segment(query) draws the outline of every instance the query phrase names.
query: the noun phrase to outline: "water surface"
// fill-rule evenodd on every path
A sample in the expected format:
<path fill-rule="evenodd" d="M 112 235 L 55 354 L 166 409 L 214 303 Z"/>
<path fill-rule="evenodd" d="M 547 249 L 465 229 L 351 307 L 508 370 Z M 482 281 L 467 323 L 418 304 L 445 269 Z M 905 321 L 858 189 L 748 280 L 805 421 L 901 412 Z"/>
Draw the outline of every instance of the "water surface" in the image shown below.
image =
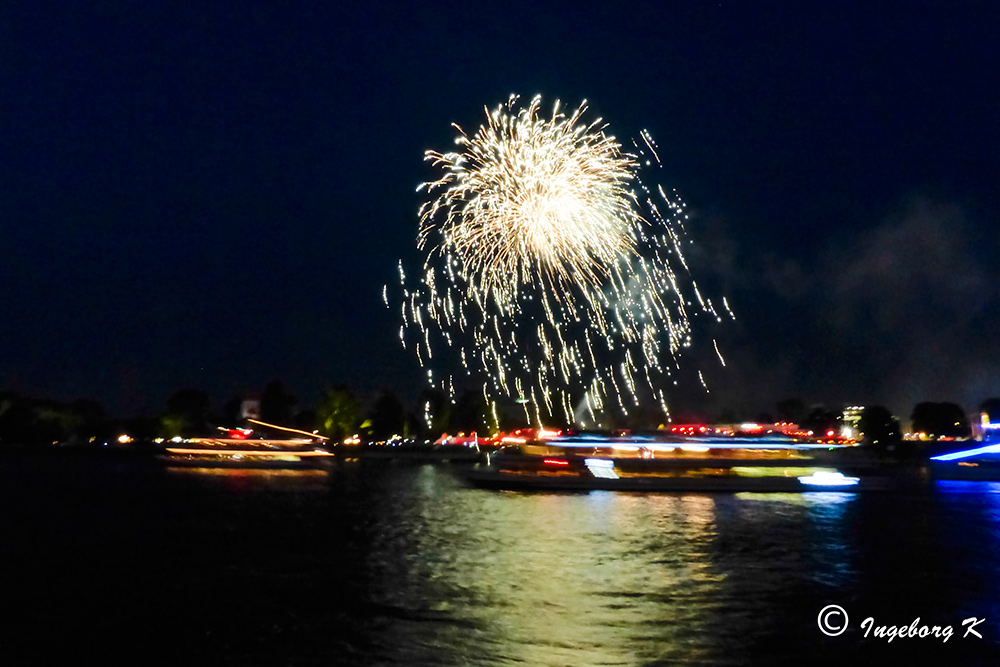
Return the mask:
<path fill-rule="evenodd" d="M 722 665 L 907 661 L 911 664 L 1000 664 L 1000 485 L 954 482 L 913 494 L 671 494 L 494 492 L 470 488 L 446 465 L 342 464 L 326 472 L 164 469 L 145 462 L 69 457 L 0 457 L 2 601 L 16 616 L 0 630 L 0 649 L 38 659 L 71 645 L 79 653 L 142 663 L 264 665 Z M 881 625 L 932 622 L 957 626 L 947 645 L 933 639 L 879 640 L 865 636 L 859 623 L 870 615 Z M 831 603 L 843 606 L 852 620 L 843 636 L 828 638 L 816 627 L 819 609 Z M 978 628 L 984 640 L 961 639 L 961 620 L 970 616 L 988 619 Z"/>

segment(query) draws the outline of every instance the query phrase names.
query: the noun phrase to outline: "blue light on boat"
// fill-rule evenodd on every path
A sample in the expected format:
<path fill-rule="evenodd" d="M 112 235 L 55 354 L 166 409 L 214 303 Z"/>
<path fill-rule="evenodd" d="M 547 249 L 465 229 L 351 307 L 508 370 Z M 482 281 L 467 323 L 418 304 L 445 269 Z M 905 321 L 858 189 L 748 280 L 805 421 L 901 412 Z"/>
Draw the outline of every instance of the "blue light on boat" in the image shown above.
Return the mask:
<path fill-rule="evenodd" d="M 802 484 L 813 486 L 852 486 L 858 484 L 861 478 L 856 477 L 848 477 L 839 472 L 820 471 L 808 476 L 797 477 Z"/>
<path fill-rule="evenodd" d="M 934 461 L 953 461 L 980 455 L 1000 452 L 1000 443 L 988 446 L 954 452 L 930 458 Z"/>

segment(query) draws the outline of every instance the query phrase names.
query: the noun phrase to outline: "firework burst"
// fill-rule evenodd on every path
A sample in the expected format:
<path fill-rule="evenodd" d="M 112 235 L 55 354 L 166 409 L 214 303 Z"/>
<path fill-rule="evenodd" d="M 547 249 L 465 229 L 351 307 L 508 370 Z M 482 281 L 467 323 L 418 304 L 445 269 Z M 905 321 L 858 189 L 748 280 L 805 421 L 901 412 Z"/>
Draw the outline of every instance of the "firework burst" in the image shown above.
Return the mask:
<path fill-rule="evenodd" d="M 536 97 L 529 106 L 515 113 L 516 98 L 488 115 L 488 121 L 471 139 L 462 132 L 456 141 L 461 151 L 448 153 L 427 152 L 426 157 L 445 173 L 439 180 L 420 186 L 442 194 L 421 207 L 420 248 L 441 237 L 435 250 L 456 256 L 466 277 L 474 277 L 481 291 L 493 294 L 499 304 L 510 304 L 519 287 L 539 282 L 549 289 L 562 289 L 579 281 L 597 287 L 608 277 L 608 270 L 621 256 L 633 253 L 634 241 L 629 232 L 639 220 L 631 187 L 635 163 L 610 136 L 605 135 L 599 119 L 587 125 L 581 124 L 585 103 L 567 117 L 561 113 L 557 102 L 550 118 L 539 118 L 540 98 Z"/>
<path fill-rule="evenodd" d="M 651 191 L 640 178 L 643 168 L 660 164 L 654 143 L 645 131 L 633 145 L 635 152 L 625 152 L 601 119 L 585 122 L 586 101 L 566 115 L 557 101 L 550 115 L 541 116 L 539 96 L 521 108 L 515 95 L 487 115 L 487 121 L 470 137 L 457 126 L 456 151 L 425 153 L 441 177 L 420 186 L 429 196 L 420 210 L 418 245 L 425 258 L 419 284 L 410 288 L 400 262 L 402 292 L 400 341 L 415 350 L 431 385 L 454 395 L 453 373 L 434 374 L 434 350 L 443 350 L 463 367 L 463 373 L 481 377 L 484 397 L 496 413 L 496 401 L 513 400 L 523 405 L 528 420 L 537 424 L 549 419 L 575 423 L 613 410 L 625 412 L 652 399 L 667 413 L 663 389 L 680 350 L 690 339 L 689 301 L 682 296 L 679 274 L 688 275 L 682 247 L 685 203 L 658 187 Z M 714 307 L 688 278 L 699 309 L 719 319 Z"/>

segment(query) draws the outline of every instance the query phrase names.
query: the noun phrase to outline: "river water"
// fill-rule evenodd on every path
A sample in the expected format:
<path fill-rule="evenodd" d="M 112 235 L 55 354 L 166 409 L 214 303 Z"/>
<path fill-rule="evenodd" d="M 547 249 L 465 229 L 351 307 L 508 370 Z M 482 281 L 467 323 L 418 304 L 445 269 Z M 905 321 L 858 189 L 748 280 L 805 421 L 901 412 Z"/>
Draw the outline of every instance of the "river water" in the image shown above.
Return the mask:
<path fill-rule="evenodd" d="M 0 456 L 0 602 L 8 612 L 0 630 L 0 651 L 12 664 L 43 663 L 66 654 L 102 659 L 108 664 L 319 665 L 735 665 L 810 664 L 1000 664 L 1000 484 L 942 482 L 924 492 L 896 493 L 713 494 L 539 493 L 494 492 L 471 488 L 448 466 L 341 463 L 328 472 L 166 469 L 148 462 L 73 456 Z M 817 625 L 821 608 L 839 604 L 849 620 L 843 635 L 828 637 Z M 928 626 L 928 637 L 875 637 L 876 626 Z M 986 619 L 968 635 L 963 619 Z M 844 622 L 836 613 L 829 617 L 834 629 Z"/>

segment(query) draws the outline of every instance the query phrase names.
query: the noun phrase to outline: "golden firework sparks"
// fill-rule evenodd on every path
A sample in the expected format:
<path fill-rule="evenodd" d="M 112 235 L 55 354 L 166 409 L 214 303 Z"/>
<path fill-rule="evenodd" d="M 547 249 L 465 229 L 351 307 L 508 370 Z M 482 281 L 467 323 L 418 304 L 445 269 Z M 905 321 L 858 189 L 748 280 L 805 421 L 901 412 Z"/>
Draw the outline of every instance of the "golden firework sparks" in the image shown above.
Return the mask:
<path fill-rule="evenodd" d="M 685 203 L 658 187 L 651 193 L 640 178 L 640 168 L 660 161 L 655 143 L 644 130 L 633 154 L 624 151 L 601 119 L 585 122 L 586 101 L 566 115 L 557 100 L 550 115 L 542 116 L 540 96 L 522 108 L 516 96 L 487 114 L 487 120 L 470 137 L 457 126 L 456 152 L 424 154 L 441 176 L 420 186 L 430 197 L 420 209 L 418 244 L 425 257 L 420 284 L 410 288 L 400 265 L 403 327 L 421 332 L 414 347 L 422 365 L 432 362 L 435 340 L 456 349 L 465 373 L 485 373 L 484 393 L 496 413 L 496 399 L 507 398 L 523 404 L 528 419 L 536 423 L 554 417 L 579 422 L 573 404 L 591 415 L 611 404 L 626 413 L 646 397 L 666 410 L 662 389 L 680 349 L 690 341 L 689 304 L 682 294 L 675 264 L 687 275 L 683 251 Z M 452 376 L 439 377 L 428 367 L 429 383 L 453 394 Z M 711 300 L 703 297 L 691 280 L 698 307 L 718 319 Z"/>

